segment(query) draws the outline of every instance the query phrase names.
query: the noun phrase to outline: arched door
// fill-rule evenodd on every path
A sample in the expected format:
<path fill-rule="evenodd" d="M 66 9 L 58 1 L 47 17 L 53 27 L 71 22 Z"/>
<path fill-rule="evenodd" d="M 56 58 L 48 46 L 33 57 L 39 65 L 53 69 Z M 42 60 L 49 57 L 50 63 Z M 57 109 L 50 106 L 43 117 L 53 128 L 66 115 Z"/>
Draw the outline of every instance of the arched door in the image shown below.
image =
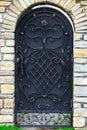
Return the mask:
<path fill-rule="evenodd" d="M 46 7 L 39 7 L 25 13 L 24 14 L 20 19 L 17 24 L 16 31 L 15 31 L 16 53 L 16 71 L 15 76 L 16 86 L 15 95 L 16 93 L 15 106 L 15 122 L 20 126 L 72 126 L 72 98 L 73 92 L 72 94 L 73 87 L 72 89 L 73 83 L 73 32 L 71 24 L 68 18 L 61 12 L 54 8 Z"/>

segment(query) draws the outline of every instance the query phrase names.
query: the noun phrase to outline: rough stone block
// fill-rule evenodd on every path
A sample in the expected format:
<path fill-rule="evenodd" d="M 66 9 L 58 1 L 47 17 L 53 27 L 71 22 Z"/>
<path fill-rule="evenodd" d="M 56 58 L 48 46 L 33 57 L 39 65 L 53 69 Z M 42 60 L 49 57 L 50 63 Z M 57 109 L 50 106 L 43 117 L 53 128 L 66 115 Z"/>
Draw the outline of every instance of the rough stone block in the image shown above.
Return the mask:
<path fill-rule="evenodd" d="M 13 2 L 14 6 L 20 10 L 21 11 L 23 11 L 23 8 L 21 4 L 18 0 L 14 0 Z"/>
<path fill-rule="evenodd" d="M 0 7 L 0 13 L 6 12 L 5 11 L 5 7 Z"/>
<path fill-rule="evenodd" d="M 80 41 L 82 37 L 82 34 L 78 34 L 74 33 L 74 40 L 76 41 Z"/>
<path fill-rule="evenodd" d="M 21 13 L 20 10 L 13 5 L 11 5 L 9 9 L 13 11 L 15 13 L 19 15 Z"/>
<path fill-rule="evenodd" d="M 7 1 L 0 1 L 0 6 L 8 6 L 12 3 L 11 2 Z"/>
<path fill-rule="evenodd" d="M 87 109 L 85 108 L 77 108 L 79 109 L 74 109 L 74 116 L 78 117 L 77 116 L 83 117 L 87 117 Z"/>
<path fill-rule="evenodd" d="M 87 42 L 87 34 L 84 34 L 84 40 L 86 40 Z"/>
<path fill-rule="evenodd" d="M 14 60 L 14 54 L 3 54 L 3 60 L 12 61 Z"/>
<path fill-rule="evenodd" d="M 74 91 L 74 95 L 77 96 L 85 96 L 83 97 L 87 96 L 87 87 L 82 87 L 84 86 L 80 87 L 82 86 L 78 87 L 78 86 L 76 87 L 75 85 Z M 81 82 L 80 84 L 78 83 L 80 86 Z M 85 84 L 87 84 L 86 82 Z M 87 81 L 87 80 L 86 79 L 86 81 Z"/>
<path fill-rule="evenodd" d="M 15 45 L 15 41 L 13 40 L 6 40 L 6 46 L 14 46 Z"/>
<path fill-rule="evenodd" d="M 13 108 L 14 106 L 14 100 L 12 99 L 4 99 L 4 108 Z"/>
<path fill-rule="evenodd" d="M 3 105 L 3 102 L 0 98 L 0 109 L 1 109 Z"/>
<path fill-rule="evenodd" d="M 2 33 L 3 40 L 4 39 L 14 39 L 14 33 L 12 32 L 4 32 L 6 33 Z"/>
<path fill-rule="evenodd" d="M 1 53 L 14 53 L 14 47 L 1 47 Z"/>
<path fill-rule="evenodd" d="M 1 93 L 4 94 L 13 94 L 14 92 L 14 85 L 8 85 L 10 84 L 6 85 L 1 85 Z"/>
<path fill-rule="evenodd" d="M 10 70 L 14 70 L 14 63 L 11 61 L 2 61 L 0 64 L 0 66 L 1 70 L 5 70 L 9 71 Z"/>
<path fill-rule="evenodd" d="M 4 40 L 2 39 L 0 39 L 0 47 L 3 46 L 4 46 Z"/>
<path fill-rule="evenodd" d="M 74 78 L 74 84 L 77 85 L 83 85 L 81 86 L 85 85 L 86 87 L 87 83 L 87 78 L 85 77 L 81 78 Z"/>
<path fill-rule="evenodd" d="M 13 84 L 14 84 L 14 76 L 0 76 L 0 83 Z"/>
<path fill-rule="evenodd" d="M 82 58 L 87 57 L 87 49 L 75 49 L 74 52 L 74 57 L 81 57 Z"/>
<path fill-rule="evenodd" d="M 2 109 L 1 112 L 1 114 L 5 115 L 9 115 L 13 114 L 14 110 L 12 109 Z"/>
<path fill-rule="evenodd" d="M 0 123 L 5 123 L 10 122 L 8 123 L 13 122 L 13 116 L 11 115 L 0 115 Z"/>
<path fill-rule="evenodd" d="M 87 98 L 85 97 L 74 97 L 74 102 L 83 103 L 87 103 Z"/>
<path fill-rule="evenodd" d="M 74 117 L 73 124 L 74 127 L 84 127 L 85 125 L 85 118 L 78 117 Z"/>
<path fill-rule="evenodd" d="M 74 72 L 85 73 L 87 73 L 87 64 L 75 64 L 74 67 Z M 83 81 L 85 79 L 85 83 L 87 79 L 84 78 L 84 79 L 80 79 Z M 79 80 L 79 79 L 78 78 L 78 80 Z"/>

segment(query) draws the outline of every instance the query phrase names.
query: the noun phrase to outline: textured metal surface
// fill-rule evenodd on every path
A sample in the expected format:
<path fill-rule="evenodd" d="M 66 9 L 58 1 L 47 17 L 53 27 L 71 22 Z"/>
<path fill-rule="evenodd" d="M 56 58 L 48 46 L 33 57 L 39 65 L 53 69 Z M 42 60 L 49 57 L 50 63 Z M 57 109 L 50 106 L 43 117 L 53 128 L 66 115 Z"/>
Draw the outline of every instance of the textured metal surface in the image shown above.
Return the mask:
<path fill-rule="evenodd" d="M 67 18 L 57 10 L 45 7 L 37 9 L 35 9 L 25 14 L 19 21 L 17 25 L 15 34 L 16 48 L 16 71 L 15 75 L 16 85 L 16 98 L 15 103 L 16 105 L 15 110 L 16 114 L 15 118 L 16 124 L 20 125 L 21 126 L 71 126 L 72 124 L 72 92 L 73 70 L 73 35 L 72 28 Z"/>

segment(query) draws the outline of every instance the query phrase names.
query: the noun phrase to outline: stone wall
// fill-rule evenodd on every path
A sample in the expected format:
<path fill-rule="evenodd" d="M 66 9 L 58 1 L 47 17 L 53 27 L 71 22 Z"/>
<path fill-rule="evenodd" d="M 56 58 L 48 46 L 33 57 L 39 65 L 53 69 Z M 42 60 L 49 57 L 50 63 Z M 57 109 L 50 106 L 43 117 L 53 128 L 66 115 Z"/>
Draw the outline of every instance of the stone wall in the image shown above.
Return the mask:
<path fill-rule="evenodd" d="M 15 84 L 14 75 L 15 67 L 14 62 L 15 64 L 15 57 L 14 59 L 15 54 L 14 49 L 15 44 L 14 37 L 15 27 L 18 19 L 24 10 L 28 7 L 32 5 L 43 3 L 47 3 L 59 6 L 65 9 L 65 10 L 72 18 L 74 25 L 75 28 L 74 33 L 74 120 L 74 126 L 77 127 L 87 127 L 87 1 L 85 0 L 79 0 L 79 2 L 76 2 L 76 0 L 0 0 L 0 124 L 5 124 L 3 123 L 12 124 L 14 123 L 14 91 L 15 87 L 14 82 Z"/>

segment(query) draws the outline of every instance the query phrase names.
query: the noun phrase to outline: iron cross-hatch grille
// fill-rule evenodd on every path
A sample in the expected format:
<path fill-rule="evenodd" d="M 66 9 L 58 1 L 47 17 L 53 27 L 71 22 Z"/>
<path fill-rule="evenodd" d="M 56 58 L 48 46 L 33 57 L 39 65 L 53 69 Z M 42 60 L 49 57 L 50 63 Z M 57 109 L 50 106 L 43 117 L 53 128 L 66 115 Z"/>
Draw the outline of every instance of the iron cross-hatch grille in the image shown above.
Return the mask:
<path fill-rule="evenodd" d="M 72 84 L 73 78 L 73 34 L 72 27 L 68 19 L 59 11 L 55 9 L 47 7 L 43 7 L 35 9 L 34 9 L 25 13 L 20 19 L 18 22 L 15 33 L 15 38 L 16 46 L 15 50 L 16 56 L 16 62 L 15 67 L 16 65 L 15 76 L 16 85 L 15 92 L 15 123 L 20 126 L 49 126 L 54 127 L 63 126 L 72 126 L 72 88 L 73 82 Z"/>

